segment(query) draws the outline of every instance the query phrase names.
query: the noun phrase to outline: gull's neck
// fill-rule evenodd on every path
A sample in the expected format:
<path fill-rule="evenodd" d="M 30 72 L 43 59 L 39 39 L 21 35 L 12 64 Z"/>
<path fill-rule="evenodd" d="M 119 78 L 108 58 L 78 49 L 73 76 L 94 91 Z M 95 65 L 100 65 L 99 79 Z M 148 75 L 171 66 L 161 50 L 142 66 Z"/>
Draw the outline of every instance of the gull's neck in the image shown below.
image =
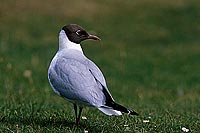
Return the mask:
<path fill-rule="evenodd" d="M 70 41 L 67 36 L 64 30 L 61 30 L 59 34 L 59 51 L 63 49 L 72 49 L 77 50 L 83 53 L 83 51 L 80 44 L 76 44 L 76 43 Z"/>

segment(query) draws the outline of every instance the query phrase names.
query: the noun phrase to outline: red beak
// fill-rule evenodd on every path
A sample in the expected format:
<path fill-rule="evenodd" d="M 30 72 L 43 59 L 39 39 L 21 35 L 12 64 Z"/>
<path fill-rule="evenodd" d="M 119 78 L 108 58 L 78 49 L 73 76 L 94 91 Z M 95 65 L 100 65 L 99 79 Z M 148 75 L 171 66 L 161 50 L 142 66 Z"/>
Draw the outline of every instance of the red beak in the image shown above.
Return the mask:
<path fill-rule="evenodd" d="M 100 38 L 94 35 L 90 35 L 89 34 L 88 39 L 98 40 L 102 40 Z"/>

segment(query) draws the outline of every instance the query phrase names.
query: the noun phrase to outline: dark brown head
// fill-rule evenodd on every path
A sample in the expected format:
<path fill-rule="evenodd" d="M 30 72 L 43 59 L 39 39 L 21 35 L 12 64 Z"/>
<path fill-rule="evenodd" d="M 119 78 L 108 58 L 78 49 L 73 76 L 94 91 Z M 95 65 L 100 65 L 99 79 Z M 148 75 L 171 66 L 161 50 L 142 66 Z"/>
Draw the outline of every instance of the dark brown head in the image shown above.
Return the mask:
<path fill-rule="evenodd" d="M 80 26 L 76 24 L 70 24 L 65 26 L 61 29 L 65 31 L 65 33 L 70 41 L 75 43 L 79 44 L 83 41 L 87 39 L 100 40 L 101 40 L 100 38 L 94 35 L 92 35 L 88 33 Z"/>

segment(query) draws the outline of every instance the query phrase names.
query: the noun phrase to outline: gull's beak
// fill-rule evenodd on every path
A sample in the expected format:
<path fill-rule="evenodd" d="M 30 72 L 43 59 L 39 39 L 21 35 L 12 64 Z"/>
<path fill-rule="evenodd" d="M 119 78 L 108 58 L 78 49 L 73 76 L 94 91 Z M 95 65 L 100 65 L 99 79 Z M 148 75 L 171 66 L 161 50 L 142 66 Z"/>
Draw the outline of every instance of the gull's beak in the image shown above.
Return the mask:
<path fill-rule="evenodd" d="M 88 39 L 98 40 L 102 40 L 100 38 L 95 35 L 93 35 L 89 34 L 88 37 Z"/>

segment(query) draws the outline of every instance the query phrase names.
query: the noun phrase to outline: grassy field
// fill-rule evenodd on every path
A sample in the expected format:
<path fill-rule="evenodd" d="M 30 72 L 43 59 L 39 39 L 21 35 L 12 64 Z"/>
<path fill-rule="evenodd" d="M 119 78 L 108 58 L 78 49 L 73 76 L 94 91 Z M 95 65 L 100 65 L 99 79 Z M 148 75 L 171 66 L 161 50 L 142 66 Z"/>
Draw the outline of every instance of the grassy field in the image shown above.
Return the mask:
<path fill-rule="evenodd" d="M 46 1 L 32 0 L 27 1 L 21 0 L 2 0 L 0 6 L 0 132 L 20 133 L 27 132 L 138 132 L 182 132 L 183 127 L 189 129 L 189 132 L 200 132 L 200 36 L 200 2 L 193 0 L 180 0 L 176 1 L 158 0 L 128 0 L 124 1 L 120 0 L 112 0 L 108 1 L 96 0 L 91 0 L 85 1 L 79 0 L 72 2 L 65 0 L 44 0 Z M 48 66 L 58 47 L 58 33 L 61 27 L 70 23 L 76 23 L 81 25 L 91 33 L 94 33 L 101 37 L 102 41 L 98 42 L 90 41 L 83 42 L 83 47 L 85 54 L 97 64 L 102 70 L 106 78 L 108 86 L 115 100 L 120 103 L 139 112 L 139 117 L 125 115 L 118 117 L 105 115 L 93 108 L 88 108 L 84 109 L 83 114 L 87 119 L 82 119 L 79 128 L 74 123 L 75 119 L 72 105 L 56 95 L 51 88 L 47 79 L 47 72 Z"/>

